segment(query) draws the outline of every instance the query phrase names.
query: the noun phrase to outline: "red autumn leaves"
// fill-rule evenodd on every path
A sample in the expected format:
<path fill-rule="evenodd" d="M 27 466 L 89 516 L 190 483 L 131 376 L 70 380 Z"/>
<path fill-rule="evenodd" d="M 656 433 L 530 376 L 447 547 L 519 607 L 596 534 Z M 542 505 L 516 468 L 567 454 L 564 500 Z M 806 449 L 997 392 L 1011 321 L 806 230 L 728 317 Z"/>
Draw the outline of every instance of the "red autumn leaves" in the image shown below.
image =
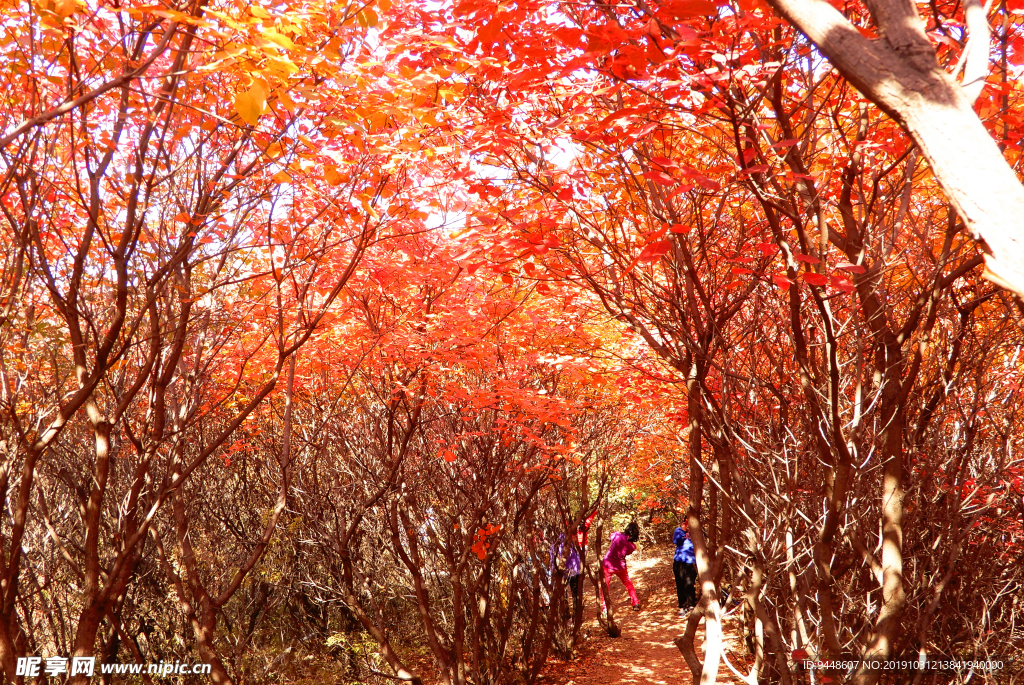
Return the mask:
<path fill-rule="evenodd" d="M 487 542 L 487 538 L 500 532 L 503 526 L 499 525 L 488 524 L 476 531 L 473 539 L 474 543 L 470 550 L 475 553 L 480 560 L 485 559 L 488 551 L 492 544 Z"/>
<path fill-rule="evenodd" d="M 844 293 L 853 293 L 857 286 L 845 275 L 836 273 L 828 274 L 816 271 L 807 270 L 800 273 L 800 277 L 804 283 L 811 286 L 820 287 L 830 286 Z M 865 273 L 865 268 L 860 265 L 855 265 L 845 261 L 835 265 L 834 269 L 860 274 Z M 779 288 L 787 288 L 795 283 L 788 275 L 779 273 L 772 276 L 773 281 Z M 816 257 L 802 254 L 794 255 L 795 261 L 812 266 L 821 264 L 821 260 Z M 774 253 L 774 246 L 769 243 L 762 243 L 757 246 L 760 253 L 766 256 Z"/>
<path fill-rule="evenodd" d="M 867 271 L 863 265 L 842 261 L 833 266 L 834 272 L 830 274 L 809 269 L 822 263 L 819 258 L 803 254 L 796 254 L 793 259 L 799 264 L 806 264 L 809 268 L 804 271 L 797 269 L 798 276 L 806 285 L 824 288 L 829 286 L 843 293 L 854 293 L 856 286 L 847 274 L 863 274 Z M 665 237 L 667 233 L 686 234 L 691 228 L 680 224 L 666 226 L 649 237 L 649 241 L 642 249 L 628 270 L 639 264 L 656 262 L 670 253 L 672 249 L 672 238 Z M 773 243 L 763 242 L 752 245 L 760 258 L 769 258 L 779 253 L 779 247 Z M 796 283 L 786 272 L 780 272 L 770 276 L 773 283 L 780 288 L 786 288 Z M 732 266 L 729 272 L 735 277 L 751 274 L 761 276 L 766 262 L 760 270 L 743 266 Z M 738 255 L 734 258 L 725 261 L 754 266 L 755 258 Z"/>

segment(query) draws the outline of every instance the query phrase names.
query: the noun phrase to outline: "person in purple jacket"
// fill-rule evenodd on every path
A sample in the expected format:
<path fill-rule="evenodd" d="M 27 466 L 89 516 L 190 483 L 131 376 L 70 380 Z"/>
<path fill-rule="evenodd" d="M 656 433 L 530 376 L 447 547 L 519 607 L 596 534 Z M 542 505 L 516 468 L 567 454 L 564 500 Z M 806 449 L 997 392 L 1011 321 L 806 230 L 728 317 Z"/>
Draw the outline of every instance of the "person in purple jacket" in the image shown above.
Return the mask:
<path fill-rule="evenodd" d="M 582 564 L 581 556 L 585 560 L 587 547 L 589 529 L 598 511 L 597 504 L 593 509 L 578 526 L 575 547 L 571 544 L 566 564 L 566 574 L 573 599 L 573 611 L 575 615 L 577 605 L 580 601 Z"/>
<path fill-rule="evenodd" d="M 633 611 L 640 611 L 639 599 L 629 576 L 625 558 L 636 550 L 636 543 L 639 537 L 639 528 L 635 522 L 631 522 L 623 531 L 612 534 L 609 548 L 602 561 L 602 565 L 608 581 L 612 575 L 616 576 L 624 583 L 630 598 Z M 607 610 L 605 599 L 601 592 L 602 613 Z"/>

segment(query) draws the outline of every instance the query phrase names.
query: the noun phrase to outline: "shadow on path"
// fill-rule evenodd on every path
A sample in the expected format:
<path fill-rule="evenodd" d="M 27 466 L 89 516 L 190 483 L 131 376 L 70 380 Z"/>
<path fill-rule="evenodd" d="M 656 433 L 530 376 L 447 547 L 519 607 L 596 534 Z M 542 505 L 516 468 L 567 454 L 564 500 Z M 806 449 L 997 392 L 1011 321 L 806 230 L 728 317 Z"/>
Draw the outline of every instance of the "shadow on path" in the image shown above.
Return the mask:
<path fill-rule="evenodd" d="M 637 589 L 642 609 L 639 613 L 631 611 L 625 589 L 617 579 L 613 579 L 610 590 L 616 621 L 622 630 L 622 637 L 614 639 L 608 637 L 596 620 L 596 600 L 591 587 L 587 586 L 587 610 L 583 631 L 591 637 L 583 643 L 580 656 L 572 662 L 553 660 L 546 666 L 542 683 L 558 685 L 600 685 L 621 683 L 631 685 L 680 685 L 693 683 L 691 674 L 673 640 L 685 630 L 684 621 L 679 618 L 670 551 L 649 548 L 641 558 L 638 553 L 629 558 L 630 575 Z M 737 637 L 736 618 L 729 616 L 725 622 L 725 648 L 732 663 L 743 670 L 745 663 L 745 650 Z M 719 670 L 717 683 L 739 683 L 743 682 L 722 663 Z M 696 644 L 698 655 L 702 656 L 703 626 L 698 629 Z"/>

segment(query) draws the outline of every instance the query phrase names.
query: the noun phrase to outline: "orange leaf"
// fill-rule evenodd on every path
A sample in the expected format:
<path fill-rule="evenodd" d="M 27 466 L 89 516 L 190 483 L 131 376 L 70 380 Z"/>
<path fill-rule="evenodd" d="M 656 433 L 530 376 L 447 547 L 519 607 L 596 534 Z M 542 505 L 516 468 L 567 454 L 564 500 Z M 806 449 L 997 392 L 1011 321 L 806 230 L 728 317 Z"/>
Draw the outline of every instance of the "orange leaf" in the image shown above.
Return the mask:
<path fill-rule="evenodd" d="M 257 124 L 260 116 L 264 111 L 266 106 L 267 92 L 265 88 L 260 83 L 255 83 L 248 91 L 237 94 L 235 98 L 235 108 L 242 121 L 252 126 Z"/>

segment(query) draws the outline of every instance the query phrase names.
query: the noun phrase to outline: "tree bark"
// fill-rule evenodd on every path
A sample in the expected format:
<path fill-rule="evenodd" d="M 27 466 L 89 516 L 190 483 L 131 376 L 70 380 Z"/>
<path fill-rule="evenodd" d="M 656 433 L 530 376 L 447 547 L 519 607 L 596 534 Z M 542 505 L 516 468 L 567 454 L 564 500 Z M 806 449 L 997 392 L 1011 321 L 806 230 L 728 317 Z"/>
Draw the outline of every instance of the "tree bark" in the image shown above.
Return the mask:
<path fill-rule="evenodd" d="M 987 268 L 984 276 L 994 283 L 1024 297 L 1024 233 L 1020 229 L 1020 217 L 1024 215 L 1024 188 L 971 106 L 977 94 L 975 67 L 966 93 L 939 65 L 914 4 L 908 0 L 868 0 L 867 4 L 877 24 L 881 38 L 873 41 L 865 37 L 837 10 L 824 0 L 767 0 L 772 7 L 812 42 L 848 81 L 905 129 L 927 160 L 934 175 L 983 252 Z M 974 51 L 988 51 L 976 44 Z"/>

